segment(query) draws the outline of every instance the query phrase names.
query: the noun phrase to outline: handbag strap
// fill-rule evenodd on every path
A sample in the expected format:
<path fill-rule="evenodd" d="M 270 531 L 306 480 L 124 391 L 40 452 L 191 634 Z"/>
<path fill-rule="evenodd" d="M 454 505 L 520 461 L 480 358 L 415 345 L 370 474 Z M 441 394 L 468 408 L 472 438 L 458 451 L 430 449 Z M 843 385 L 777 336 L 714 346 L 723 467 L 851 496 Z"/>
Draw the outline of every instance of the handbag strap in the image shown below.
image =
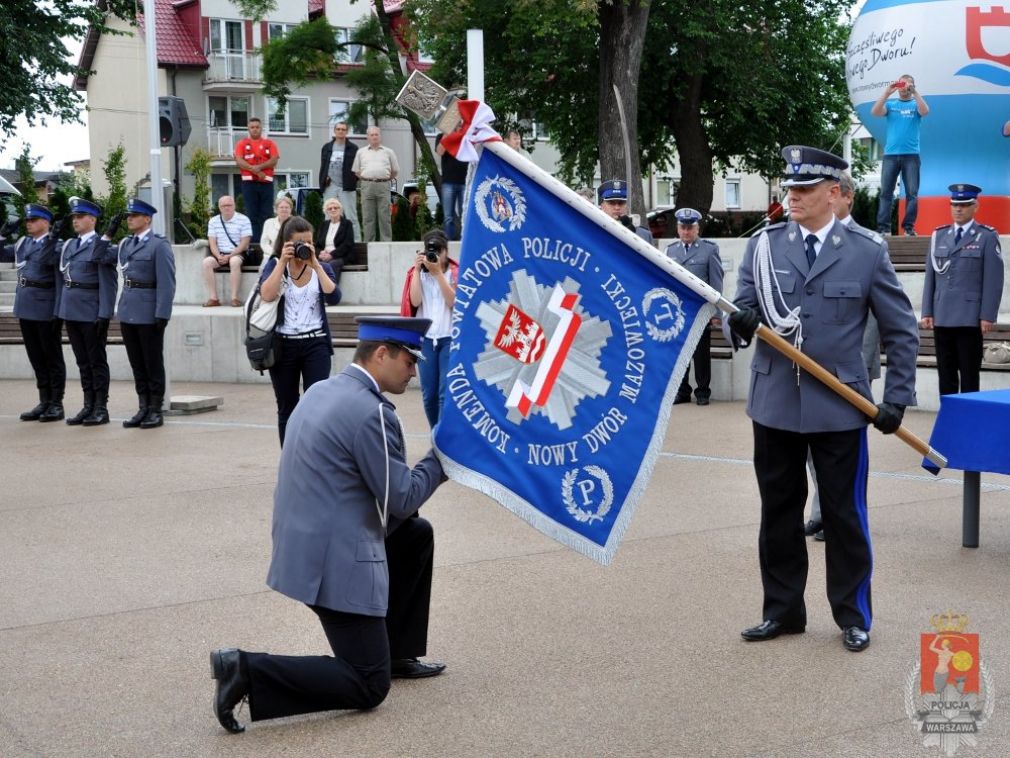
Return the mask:
<path fill-rule="evenodd" d="M 249 336 L 250 332 L 250 324 L 252 315 L 258 305 L 258 301 L 262 301 L 261 292 L 262 281 L 258 281 L 254 291 L 247 304 L 246 309 L 246 335 Z M 289 282 L 289 276 L 286 270 L 282 274 L 281 288 L 278 297 L 278 308 L 277 325 L 283 324 L 284 295 Z M 280 265 L 279 259 L 277 265 Z"/>

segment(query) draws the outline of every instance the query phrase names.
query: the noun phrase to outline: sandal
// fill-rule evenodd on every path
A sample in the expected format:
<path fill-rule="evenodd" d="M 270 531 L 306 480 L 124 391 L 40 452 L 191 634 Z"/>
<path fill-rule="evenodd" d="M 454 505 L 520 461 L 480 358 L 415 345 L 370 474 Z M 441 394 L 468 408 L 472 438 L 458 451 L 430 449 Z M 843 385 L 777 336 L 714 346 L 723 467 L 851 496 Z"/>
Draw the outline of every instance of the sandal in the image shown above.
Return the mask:
<path fill-rule="evenodd" d="M 206 301 L 203 305 L 203 307 L 217 307 L 221 305 L 220 301 L 216 298 L 213 298 Z"/>
<path fill-rule="evenodd" d="M 232 298 L 231 301 L 230 305 L 233 307 L 242 307 L 244 303 L 240 300 L 236 298 Z"/>

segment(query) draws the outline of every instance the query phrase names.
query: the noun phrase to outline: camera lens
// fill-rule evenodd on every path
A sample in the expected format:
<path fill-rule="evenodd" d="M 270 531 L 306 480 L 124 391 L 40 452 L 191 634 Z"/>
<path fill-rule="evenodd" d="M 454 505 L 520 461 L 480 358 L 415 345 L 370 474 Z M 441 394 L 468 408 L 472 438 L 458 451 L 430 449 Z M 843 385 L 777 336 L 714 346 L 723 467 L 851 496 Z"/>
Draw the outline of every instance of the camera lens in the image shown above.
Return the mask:
<path fill-rule="evenodd" d="M 294 255 L 298 260 L 309 260 L 312 256 L 311 248 L 305 242 L 296 242 L 293 249 Z"/>

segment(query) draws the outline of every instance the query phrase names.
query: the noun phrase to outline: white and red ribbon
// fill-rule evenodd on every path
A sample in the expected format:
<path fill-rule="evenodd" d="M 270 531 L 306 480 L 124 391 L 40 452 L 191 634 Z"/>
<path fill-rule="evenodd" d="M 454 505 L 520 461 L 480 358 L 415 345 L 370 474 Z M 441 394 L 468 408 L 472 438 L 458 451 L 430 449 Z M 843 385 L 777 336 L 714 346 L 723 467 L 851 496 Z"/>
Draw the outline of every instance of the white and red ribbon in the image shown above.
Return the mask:
<path fill-rule="evenodd" d="M 481 101 L 473 100 L 460 100 L 457 107 L 464 124 L 458 129 L 442 138 L 441 145 L 452 155 L 463 162 L 476 162 L 478 158 L 477 145 L 486 142 L 501 141 L 501 137 L 490 125 L 495 119 L 495 115 L 490 107 Z"/>

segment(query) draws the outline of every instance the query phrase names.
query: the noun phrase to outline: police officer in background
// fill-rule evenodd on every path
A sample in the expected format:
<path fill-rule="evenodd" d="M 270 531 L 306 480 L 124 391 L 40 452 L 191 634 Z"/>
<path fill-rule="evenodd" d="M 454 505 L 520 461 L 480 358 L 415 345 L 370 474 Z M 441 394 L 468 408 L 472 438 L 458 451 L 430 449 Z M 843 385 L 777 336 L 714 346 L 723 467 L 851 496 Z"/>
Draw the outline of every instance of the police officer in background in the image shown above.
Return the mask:
<path fill-rule="evenodd" d="M 980 187 L 970 184 L 949 185 L 953 224 L 938 227 L 933 233 L 925 269 L 921 327 L 934 330 L 940 395 L 978 391 L 983 350 L 983 335 L 991 330 L 998 316 L 1004 281 L 1004 271 L 998 231 L 974 220 Z"/>
<path fill-rule="evenodd" d="M 718 246 L 712 241 L 699 238 L 699 223 L 703 215 L 693 208 L 683 208 L 676 211 L 678 240 L 667 247 L 666 255 L 719 292 L 723 289 L 723 269 Z M 711 332 L 706 326 L 692 357 L 697 387 L 694 391 L 697 404 L 702 407 L 710 403 L 711 360 Z M 692 390 L 689 380 L 690 366 L 688 366 L 674 402 L 678 404 L 690 402 Z M 719 318 L 713 318 L 710 325 L 717 328 L 722 324 Z"/>
<path fill-rule="evenodd" d="M 434 540 L 431 524 L 416 513 L 446 478 L 433 449 L 412 467 L 406 465 L 404 440 L 398 416 L 384 393 L 402 394 L 413 376 L 430 319 L 402 317 L 359 317 L 358 344 L 353 361 L 339 374 L 310 386 L 288 420 L 274 497 L 272 558 L 267 578 L 269 587 L 307 605 L 317 615 L 334 656 L 283 656 L 226 649 L 211 652 L 212 677 L 216 680 L 215 715 L 226 730 L 235 733 L 245 730 L 235 719 L 234 708 L 248 696 L 252 721 L 334 709 L 372 709 L 382 702 L 389 691 L 391 678 L 424 678 L 441 674 L 445 664 L 419 661 L 426 651 Z"/>
<path fill-rule="evenodd" d="M 773 225 L 749 241 L 741 266 L 735 302 L 740 309 L 726 319 L 735 336 L 749 343 L 762 320 L 864 398 L 873 399 L 861 350 L 867 312 L 874 311 L 889 364 L 883 398 L 872 424 L 886 434 L 898 430 L 906 406 L 916 403 L 914 390 L 918 336 L 915 314 L 890 262 L 885 242 L 875 233 L 838 223 L 831 209 L 839 194 L 839 177 L 848 164 L 835 155 L 801 145 L 784 148 L 790 222 Z M 817 473 L 825 538 L 827 596 L 847 650 L 857 652 L 867 648 L 872 617 L 870 585 L 872 556 L 867 518 L 867 419 L 860 411 L 761 340 L 754 351 L 747 411 L 753 422 L 755 470 L 761 496 L 759 556 L 764 594 L 762 623 L 741 633 L 746 641 L 764 641 L 805 631 L 807 618 L 804 597 L 808 563 L 802 518 L 807 495 L 806 460 L 810 450 Z"/>
<path fill-rule="evenodd" d="M 26 207 L 25 220 L 27 233 L 10 246 L 2 244 L 20 225 L 20 220 L 8 221 L 0 230 L 0 261 L 15 262 L 18 276 L 13 313 L 18 319 L 27 354 L 34 373 L 39 394 L 39 403 L 33 408 L 20 414 L 21 421 L 56 421 L 64 418 L 63 402 L 66 374 L 62 350 L 62 321 L 55 317 L 57 241 L 58 227 L 50 235 L 50 225 L 53 220 L 52 212 L 42 205 L 30 204 Z"/>
<path fill-rule="evenodd" d="M 57 316 L 64 320 L 79 371 L 84 398 L 83 408 L 74 416 L 65 420 L 68 425 L 94 426 L 110 422 L 107 407 L 110 377 L 106 353 L 106 343 L 109 323 L 112 318 L 117 290 L 117 277 L 114 263 L 108 260 L 109 239 L 99 239 L 95 229 L 101 210 L 94 202 L 75 197 L 70 199 L 70 212 L 74 231 L 78 235 L 64 242 L 60 255 L 57 279 Z"/>
<path fill-rule="evenodd" d="M 165 373 L 163 352 L 164 334 L 171 315 L 175 289 L 175 263 L 171 246 L 165 237 L 151 232 L 151 221 L 157 209 L 136 197 L 127 202 L 126 220 L 131 236 L 122 240 L 118 248 L 117 262 L 124 278 L 123 289 L 118 306 L 118 316 L 138 398 L 138 412 L 123 422 L 123 427 L 148 429 L 162 426 L 165 389 Z"/>
<path fill-rule="evenodd" d="M 632 218 L 626 214 L 628 201 L 627 188 L 627 182 L 615 179 L 603 182 L 597 190 L 597 195 L 599 206 L 606 214 L 636 234 L 649 244 L 653 244 L 653 239 L 649 230 L 643 227 L 636 226 Z"/>

